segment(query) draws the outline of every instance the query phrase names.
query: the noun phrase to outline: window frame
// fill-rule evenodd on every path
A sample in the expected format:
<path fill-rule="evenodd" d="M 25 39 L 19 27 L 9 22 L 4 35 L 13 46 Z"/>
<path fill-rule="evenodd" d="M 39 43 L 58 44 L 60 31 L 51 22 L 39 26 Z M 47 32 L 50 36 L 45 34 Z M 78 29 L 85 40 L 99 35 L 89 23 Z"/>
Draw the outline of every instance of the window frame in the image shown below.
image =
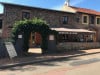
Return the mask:
<path fill-rule="evenodd" d="M 90 23 L 89 21 L 90 24 L 95 24 L 95 16 L 94 15 L 90 15 L 90 21 L 89 19 Z M 94 20 L 94 23 L 91 22 L 92 20 L 92 18 L 94 18 L 93 22 Z"/>
<path fill-rule="evenodd" d="M 80 17 L 78 16 L 75 17 L 75 22 L 78 23 L 80 23 Z"/>
<path fill-rule="evenodd" d="M 83 16 L 82 14 L 82 24 L 86 24 L 86 25 L 89 24 L 89 15 L 84 14 Z M 84 17 L 87 17 L 87 22 L 85 23 L 84 21 Z"/>
<path fill-rule="evenodd" d="M 30 19 L 31 18 L 31 14 L 30 11 L 22 11 L 22 20 L 26 19 Z M 30 15 L 26 17 L 23 15 L 24 13 Z"/>
<path fill-rule="evenodd" d="M 98 24 L 97 19 L 99 18 L 100 19 L 100 17 L 98 15 L 96 18 L 96 25 L 99 25 L 100 25 L 100 23 Z M 98 21 L 100 22 L 100 20 Z"/>
<path fill-rule="evenodd" d="M 62 24 L 68 24 L 69 17 L 67 16 L 63 16 L 62 19 Z"/>

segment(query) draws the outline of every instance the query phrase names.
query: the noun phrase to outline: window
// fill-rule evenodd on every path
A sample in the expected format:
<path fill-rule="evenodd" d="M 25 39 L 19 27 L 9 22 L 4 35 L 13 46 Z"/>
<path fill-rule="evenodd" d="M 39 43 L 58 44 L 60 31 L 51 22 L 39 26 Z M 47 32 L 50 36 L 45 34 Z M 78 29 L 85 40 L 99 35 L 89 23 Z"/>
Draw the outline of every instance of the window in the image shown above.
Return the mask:
<path fill-rule="evenodd" d="M 88 24 L 89 20 L 89 19 L 88 15 L 83 15 L 82 18 L 82 23 L 84 24 Z"/>
<path fill-rule="evenodd" d="M 95 22 L 95 17 L 94 16 L 90 16 L 90 24 L 94 24 Z"/>
<path fill-rule="evenodd" d="M 96 23 L 97 25 L 100 24 L 100 17 L 97 17 L 96 19 Z"/>
<path fill-rule="evenodd" d="M 2 20 L 0 18 L 0 29 L 2 29 Z"/>
<path fill-rule="evenodd" d="M 30 19 L 30 12 L 22 12 L 22 19 Z"/>
<path fill-rule="evenodd" d="M 76 17 L 76 19 L 75 19 L 78 24 L 80 20 L 80 17 Z"/>
<path fill-rule="evenodd" d="M 63 16 L 63 24 L 68 24 L 68 16 Z"/>
<path fill-rule="evenodd" d="M 66 42 L 68 38 L 69 37 L 65 34 L 59 34 L 59 42 Z"/>
<path fill-rule="evenodd" d="M 77 39 L 79 39 L 77 35 L 75 34 L 59 34 L 58 37 L 58 42 L 79 42 L 79 40 Z"/>

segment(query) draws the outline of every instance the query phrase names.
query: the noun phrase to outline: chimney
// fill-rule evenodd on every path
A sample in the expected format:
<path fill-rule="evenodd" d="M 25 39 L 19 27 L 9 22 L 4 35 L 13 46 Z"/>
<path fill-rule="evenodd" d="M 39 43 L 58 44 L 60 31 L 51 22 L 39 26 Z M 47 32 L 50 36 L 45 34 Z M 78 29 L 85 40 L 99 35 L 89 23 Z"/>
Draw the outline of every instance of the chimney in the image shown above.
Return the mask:
<path fill-rule="evenodd" d="M 69 5 L 70 1 L 71 0 L 66 0 L 65 3 L 65 5 L 70 6 L 70 3 Z"/>

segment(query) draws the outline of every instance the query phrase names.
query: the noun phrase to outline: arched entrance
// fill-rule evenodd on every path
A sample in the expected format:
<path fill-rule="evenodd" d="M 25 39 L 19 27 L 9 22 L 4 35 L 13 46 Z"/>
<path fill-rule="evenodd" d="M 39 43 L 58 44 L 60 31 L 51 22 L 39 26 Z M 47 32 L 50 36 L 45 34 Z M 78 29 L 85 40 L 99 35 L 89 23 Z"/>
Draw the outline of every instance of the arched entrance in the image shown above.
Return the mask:
<path fill-rule="evenodd" d="M 29 42 L 31 34 L 33 33 L 36 34 L 34 33 L 39 33 L 40 34 L 42 39 L 41 40 L 41 46 L 40 44 L 42 51 L 42 53 L 48 53 L 47 46 L 48 48 L 48 36 L 51 34 L 55 34 L 53 35 L 57 34 L 57 32 L 53 30 L 51 30 L 48 26 L 48 24 L 44 21 L 40 19 L 35 18 L 32 20 L 27 20 L 16 22 L 14 26 L 12 31 L 13 33 L 14 44 L 16 45 L 17 44 L 18 46 L 15 47 L 18 48 L 16 47 L 23 46 L 18 49 L 22 50 L 22 52 L 28 52 L 30 41 Z M 19 39 L 18 36 L 21 35 L 22 37 L 20 41 L 18 42 L 17 43 L 18 40 Z M 19 45 L 21 43 L 18 43 L 22 41 L 22 45 Z"/>
<path fill-rule="evenodd" d="M 37 54 L 42 54 L 41 45 L 42 41 L 42 37 L 40 33 L 36 32 L 31 32 L 31 34 L 29 40 L 29 48 L 28 52 L 32 54 L 34 53 Z"/>
<path fill-rule="evenodd" d="M 32 48 L 36 47 L 41 45 L 42 41 L 42 37 L 40 33 L 36 32 L 31 32 L 30 38 L 29 41 L 29 47 Z"/>

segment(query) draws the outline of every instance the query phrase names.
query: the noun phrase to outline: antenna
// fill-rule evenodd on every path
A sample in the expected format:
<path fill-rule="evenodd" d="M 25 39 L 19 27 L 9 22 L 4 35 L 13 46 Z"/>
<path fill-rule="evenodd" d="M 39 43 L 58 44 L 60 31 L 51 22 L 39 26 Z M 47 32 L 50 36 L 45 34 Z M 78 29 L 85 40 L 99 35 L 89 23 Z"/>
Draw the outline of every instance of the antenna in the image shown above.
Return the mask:
<path fill-rule="evenodd" d="M 65 3 L 65 5 L 69 6 L 70 0 L 66 0 Z"/>

